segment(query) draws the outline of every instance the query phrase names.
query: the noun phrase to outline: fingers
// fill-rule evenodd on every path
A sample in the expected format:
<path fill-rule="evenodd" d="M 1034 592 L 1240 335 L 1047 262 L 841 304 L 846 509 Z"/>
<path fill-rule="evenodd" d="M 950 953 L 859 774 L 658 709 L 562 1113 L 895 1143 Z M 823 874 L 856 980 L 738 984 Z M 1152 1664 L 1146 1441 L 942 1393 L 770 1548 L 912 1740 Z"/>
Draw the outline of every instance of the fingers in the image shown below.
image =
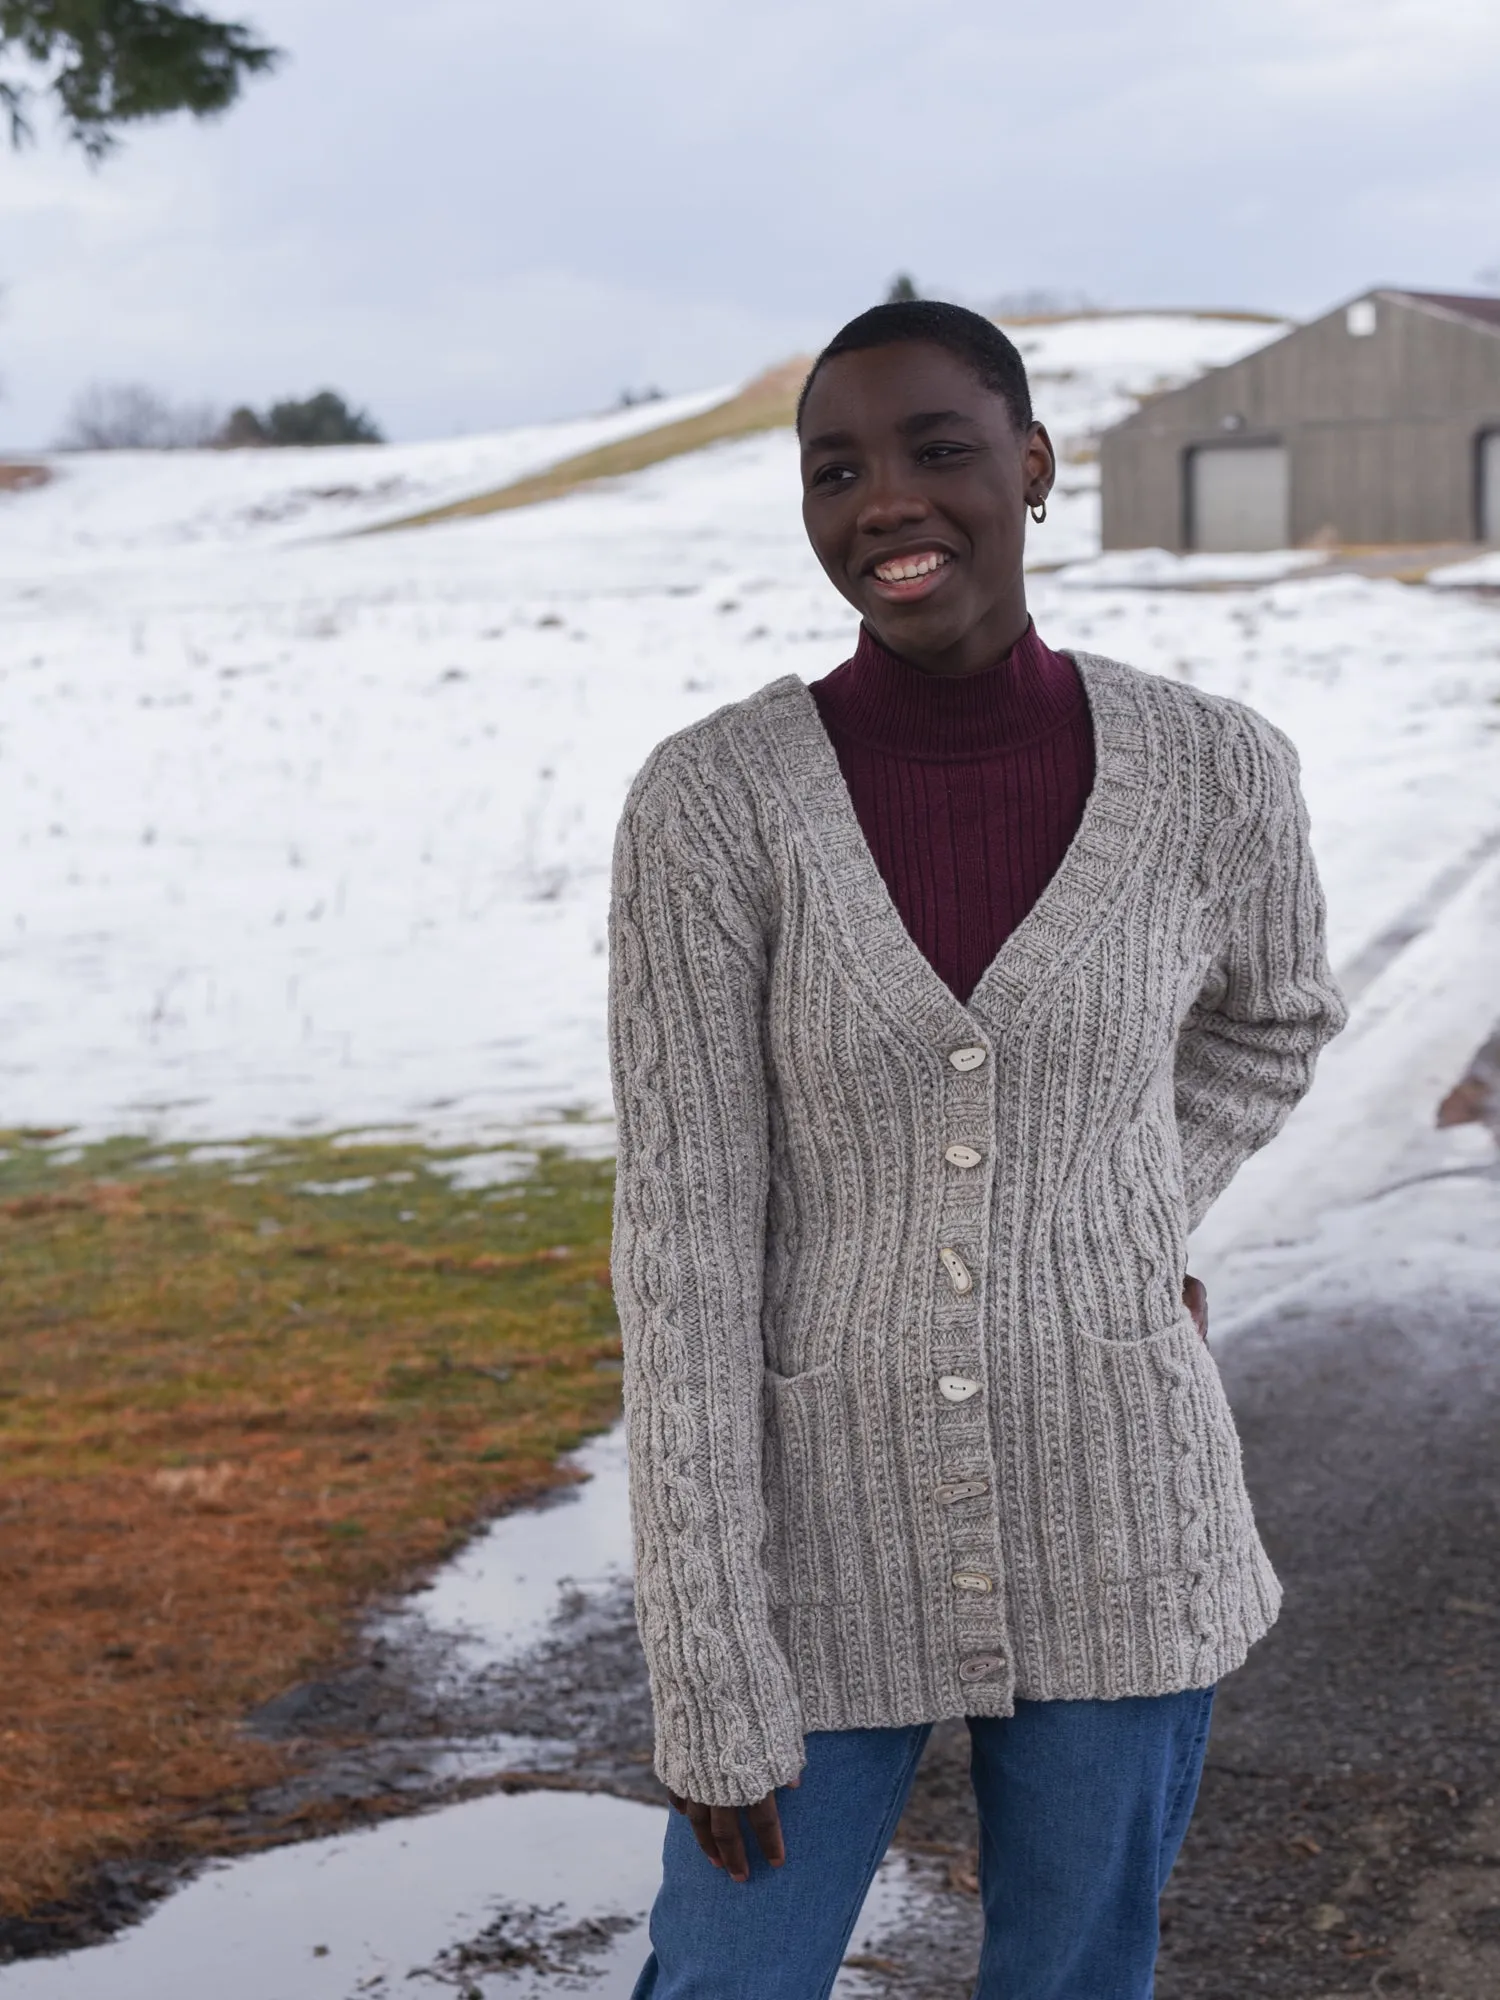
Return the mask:
<path fill-rule="evenodd" d="M 785 1860 L 785 1845 L 775 1795 L 771 1795 L 746 1810 L 745 1816 L 757 1840 L 764 1858 L 771 1867 L 781 1867 Z"/>
<path fill-rule="evenodd" d="M 750 1869 L 741 1828 L 739 1810 L 731 1807 L 711 1807 L 709 1811 L 712 1836 L 717 1849 L 721 1864 L 736 1882 L 748 1881 Z"/>
<path fill-rule="evenodd" d="M 723 1866 L 711 1825 L 711 1808 L 699 1802 L 684 1799 L 680 1808 L 686 1815 L 700 1849 L 715 1867 Z"/>
<path fill-rule="evenodd" d="M 723 1868 L 738 1882 L 749 1880 L 750 1868 L 741 1822 L 740 1808 L 708 1806 L 669 1791 L 668 1796 L 674 1809 L 687 1816 L 699 1848 L 715 1867 Z M 768 1865 L 782 1867 L 786 1858 L 785 1843 L 774 1793 L 743 1810 Z"/>

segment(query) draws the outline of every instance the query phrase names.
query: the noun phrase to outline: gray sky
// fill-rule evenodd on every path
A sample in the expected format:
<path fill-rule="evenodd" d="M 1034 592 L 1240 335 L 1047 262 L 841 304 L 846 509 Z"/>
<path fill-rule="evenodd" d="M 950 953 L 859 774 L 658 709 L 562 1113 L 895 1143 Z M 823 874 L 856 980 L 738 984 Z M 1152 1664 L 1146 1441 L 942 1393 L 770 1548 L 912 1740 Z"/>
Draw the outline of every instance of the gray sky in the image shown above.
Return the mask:
<path fill-rule="evenodd" d="M 181 399 L 258 402 L 331 384 L 368 406 L 395 437 L 437 435 L 608 406 L 626 385 L 686 389 L 741 375 L 826 336 L 907 267 L 925 290 L 977 304 L 1025 288 L 1068 289 L 1110 304 L 1240 305 L 1307 313 L 1376 281 L 1465 290 L 1500 264 L 1500 6 L 1489 0 L 1100 0 L 1025 8 L 1003 0 L 474 0 L 199 0 L 250 22 L 289 50 L 288 63 L 217 126 L 178 122 L 140 132 L 99 172 L 64 148 L 43 113 L 37 148 L 0 158 L 0 445 L 49 442 L 77 390 L 92 380 L 142 379 Z"/>

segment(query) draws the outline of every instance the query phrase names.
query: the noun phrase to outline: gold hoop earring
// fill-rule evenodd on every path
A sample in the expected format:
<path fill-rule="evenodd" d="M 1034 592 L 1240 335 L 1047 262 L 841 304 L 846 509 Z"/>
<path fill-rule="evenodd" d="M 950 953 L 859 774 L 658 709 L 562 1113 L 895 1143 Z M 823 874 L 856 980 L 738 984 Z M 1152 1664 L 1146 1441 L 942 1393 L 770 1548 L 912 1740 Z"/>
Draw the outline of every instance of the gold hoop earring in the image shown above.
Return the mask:
<path fill-rule="evenodd" d="M 1029 503 L 1029 510 L 1032 521 L 1039 525 L 1047 519 L 1047 504 L 1045 498 L 1039 502 Z"/>

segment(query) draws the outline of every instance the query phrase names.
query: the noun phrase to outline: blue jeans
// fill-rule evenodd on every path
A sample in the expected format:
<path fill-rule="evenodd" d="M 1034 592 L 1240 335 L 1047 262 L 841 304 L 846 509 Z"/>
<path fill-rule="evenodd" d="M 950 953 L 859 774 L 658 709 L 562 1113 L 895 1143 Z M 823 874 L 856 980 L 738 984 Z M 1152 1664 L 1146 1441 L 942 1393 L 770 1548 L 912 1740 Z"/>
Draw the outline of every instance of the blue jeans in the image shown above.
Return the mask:
<path fill-rule="evenodd" d="M 1158 1942 L 1158 1903 L 1193 1811 L 1208 1733 L 1213 1690 L 1195 1690 L 1163 1697 L 1097 1701 L 1019 1701 L 1011 1719 L 970 1719 L 972 1775 L 981 1825 L 980 1880 L 986 1931 L 974 2000 L 1150 2000 Z M 782 1869 L 768 1869 L 750 1837 L 750 1881 L 736 1884 L 702 1856 L 685 1816 L 671 1814 L 665 1843 L 663 1884 L 650 1919 L 651 1952 L 633 2000 L 827 2000 L 872 1878 L 900 1819 L 929 1730 L 921 1727 L 810 1733 L 801 1785 L 777 1795 L 788 1853 Z"/>

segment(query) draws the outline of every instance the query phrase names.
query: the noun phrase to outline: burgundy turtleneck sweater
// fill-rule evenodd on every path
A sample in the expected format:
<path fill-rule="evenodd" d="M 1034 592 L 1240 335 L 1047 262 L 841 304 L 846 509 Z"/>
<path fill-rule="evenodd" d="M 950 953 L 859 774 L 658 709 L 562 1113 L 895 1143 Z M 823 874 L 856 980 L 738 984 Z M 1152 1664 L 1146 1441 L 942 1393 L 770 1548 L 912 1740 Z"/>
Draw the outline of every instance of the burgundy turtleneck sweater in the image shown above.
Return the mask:
<path fill-rule="evenodd" d="M 863 627 L 855 656 L 810 689 L 848 785 L 856 815 L 897 910 L 917 945 L 957 997 L 966 1003 L 987 966 L 1036 902 L 1077 831 L 1095 773 L 1091 716 L 1073 661 L 1045 647 L 1031 624 L 997 666 L 960 679 L 927 674 L 891 654 Z"/>

